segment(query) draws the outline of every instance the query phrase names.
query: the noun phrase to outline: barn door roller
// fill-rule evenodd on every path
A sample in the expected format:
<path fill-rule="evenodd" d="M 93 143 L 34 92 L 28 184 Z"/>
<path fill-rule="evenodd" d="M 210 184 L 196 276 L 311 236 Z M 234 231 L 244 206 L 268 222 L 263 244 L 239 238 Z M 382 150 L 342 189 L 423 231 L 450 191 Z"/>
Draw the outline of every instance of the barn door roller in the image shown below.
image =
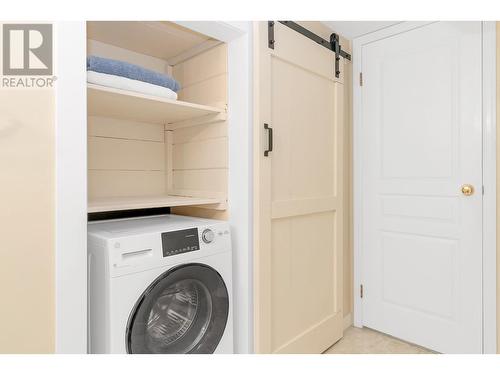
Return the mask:
<path fill-rule="evenodd" d="M 338 79 L 340 75 L 340 65 L 339 67 L 340 56 L 350 61 L 351 59 L 351 55 L 342 49 L 340 44 L 339 35 L 335 33 L 332 33 L 329 41 L 326 40 L 314 33 L 303 27 L 295 22 L 291 21 L 277 21 L 284 25 L 305 36 L 313 41 L 330 50 L 335 53 L 335 75 Z M 275 43 L 274 33 L 274 29 L 275 21 L 268 21 L 268 46 L 270 49 L 274 49 Z"/>

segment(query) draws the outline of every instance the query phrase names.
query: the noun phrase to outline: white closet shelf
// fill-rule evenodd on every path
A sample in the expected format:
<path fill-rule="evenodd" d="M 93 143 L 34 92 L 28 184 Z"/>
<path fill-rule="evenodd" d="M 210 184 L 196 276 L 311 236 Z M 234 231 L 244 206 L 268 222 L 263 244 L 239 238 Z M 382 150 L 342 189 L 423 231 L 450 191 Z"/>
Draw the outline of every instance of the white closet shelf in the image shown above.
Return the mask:
<path fill-rule="evenodd" d="M 225 114 L 225 109 L 175 100 L 124 90 L 107 87 L 88 83 L 87 88 L 88 114 L 92 116 L 100 116 L 149 123 L 165 125 L 195 119 L 200 117 L 212 115 Z"/>
<path fill-rule="evenodd" d="M 223 205 L 224 202 L 216 198 L 204 198 L 183 196 L 165 195 L 158 196 L 123 197 L 95 198 L 88 201 L 88 212 L 91 213 L 111 211 L 117 211 L 135 209 L 166 207 L 191 206 L 199 206 L 214 205 L 218 206 Z"/>

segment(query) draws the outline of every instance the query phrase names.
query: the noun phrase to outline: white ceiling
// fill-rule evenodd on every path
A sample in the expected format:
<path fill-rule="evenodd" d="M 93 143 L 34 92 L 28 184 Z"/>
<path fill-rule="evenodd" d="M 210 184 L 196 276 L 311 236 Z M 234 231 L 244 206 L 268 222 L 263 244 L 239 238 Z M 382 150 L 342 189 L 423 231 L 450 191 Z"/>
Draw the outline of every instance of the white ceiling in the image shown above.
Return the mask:
<path fill-rule="evenodd" d="M 322 23 L 326 25 L 336 33 L 346 38 L 351 40 L 358 37 L 395 24 L 400 23 L 400 21 L 323 21 Z"/>

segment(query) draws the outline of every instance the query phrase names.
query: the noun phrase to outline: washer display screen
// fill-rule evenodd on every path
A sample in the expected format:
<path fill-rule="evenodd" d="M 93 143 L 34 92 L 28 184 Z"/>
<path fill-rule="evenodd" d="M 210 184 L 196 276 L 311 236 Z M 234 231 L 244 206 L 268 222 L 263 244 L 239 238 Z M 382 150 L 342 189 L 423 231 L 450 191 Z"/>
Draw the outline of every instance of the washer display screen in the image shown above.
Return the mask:
<path fill-rule="evenodd" d="M 166 257 L 183 253 L 199 250 L 199 243 L 198 228 L 191 228 L 189 229 L 167 232 L 161 234 L 162 242 L 163 257 Z"/>

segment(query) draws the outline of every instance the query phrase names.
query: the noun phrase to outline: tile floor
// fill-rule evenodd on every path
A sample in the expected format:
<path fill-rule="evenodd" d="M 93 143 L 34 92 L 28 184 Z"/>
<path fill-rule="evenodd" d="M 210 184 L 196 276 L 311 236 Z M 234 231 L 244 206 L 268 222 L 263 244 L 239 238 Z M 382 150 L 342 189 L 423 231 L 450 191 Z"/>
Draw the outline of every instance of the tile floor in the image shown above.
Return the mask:
<path fill-rule="evenodd" d="M 366 328 L 361 328 L 349 327 L 344 333 L 344 337 L 339 341 L 327 350 L 324 354 L 435 354 L 435 352 L 429 350 L 400 340 L 376 331 Z"/>

